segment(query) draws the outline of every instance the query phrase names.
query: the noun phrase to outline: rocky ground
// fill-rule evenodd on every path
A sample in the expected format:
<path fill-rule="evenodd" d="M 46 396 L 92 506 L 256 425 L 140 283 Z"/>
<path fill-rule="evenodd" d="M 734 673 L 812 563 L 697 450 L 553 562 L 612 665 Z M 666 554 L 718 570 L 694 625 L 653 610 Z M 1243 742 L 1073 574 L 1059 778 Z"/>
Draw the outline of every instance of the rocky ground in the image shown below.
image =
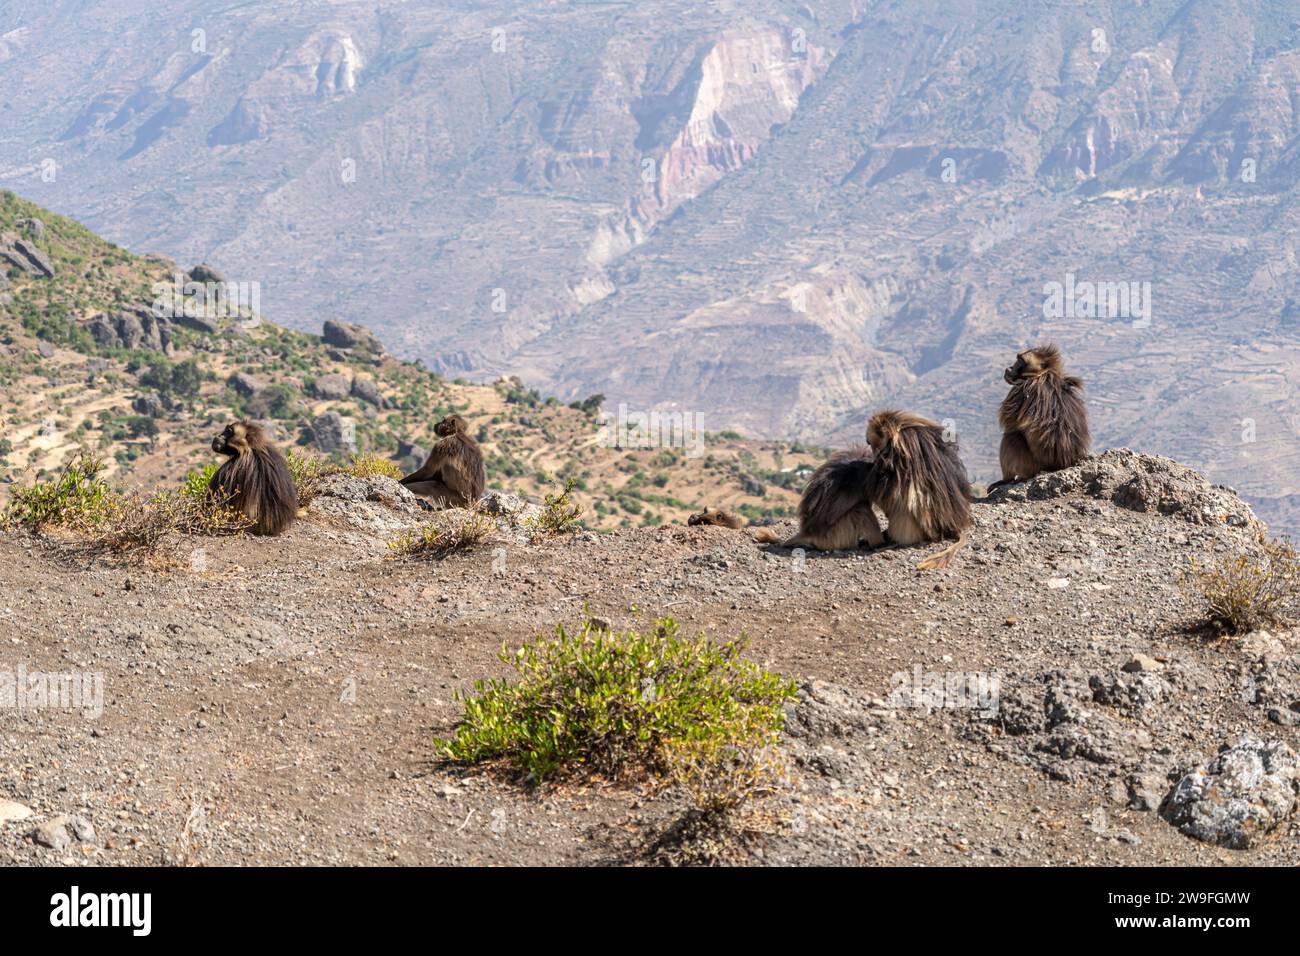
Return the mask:
<path fill-rule="evenodd" d="M 1255 520 L 1239 498 L 1169 461 L 1116 451 L 975 505 L 975 534 L 951 569 L 921 574 L 913 566 L 930 548 L 807 555 L 755 544 L 745 531 L 679 526 L 572 535 L 534 545 L 512 529 L 481 549 L 430 562 L 391 558 L 386 542 L 424 516 L 401 488 L 386 479 L 337 479 L 286 537 L 187 540 L 179 568 L 156 570 L 91 561 L 56 543 L 11 533 L 0 538 L 0 575 L 5 585 L 0 671 L 102 672 L 103 712 L 0 708 L 0 862 L 7 864 L 579 864 L 648 862 L 683 810 L 680 794 L 591 783 L 531 791 L 479 771 L 457 772 L 436 764 L 430 738 L 451 729 L 459 710 L 452 696 L 480 676 L 506 674 L 496 654 L 583 612 L 626 626 L 667 614 L 716 636 L 748 634 L 750 655 L 801 683 L 783 740 L 788 783 L 758 808 L 732 858 L 762 864 L 1291 864 L 1300 863 L 1298 634 L 1282 630 L 1217 641 L 1194 632 L 1197 606 L 1176 585 L 1189 560 L 1235 553 L 1248 544 Z M 929 693 L 952 674 L 958 682 L 948 694 Z"/>

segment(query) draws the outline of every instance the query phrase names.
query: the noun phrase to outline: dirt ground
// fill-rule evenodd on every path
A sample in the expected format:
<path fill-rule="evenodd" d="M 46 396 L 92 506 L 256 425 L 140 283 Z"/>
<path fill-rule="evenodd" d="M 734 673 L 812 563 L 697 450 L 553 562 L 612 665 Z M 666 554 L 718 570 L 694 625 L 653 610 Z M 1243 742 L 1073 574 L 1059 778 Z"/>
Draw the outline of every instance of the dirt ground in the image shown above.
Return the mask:
<path fill-rule="evenodd" d="M 7 799 L 32 812 L 0 824 L 0 864 L 640 864 L 683 811 L 682 795 L 630 786 L 566 784 L 535 791 L 476 770 L 462 772 L 437 765 L 430 740 L 451 730 L 459 711 L 453 696 L 477 678 L 508 673 L 496 653 L 590 612 L 620 627 L 666 615 L 715 636 L 748 635 L 750 656 L 801 683 L 783 741 L 789 780 L 780 794 L 765 800 L 732 859 L 755 864 L 1297 864 L 1300 819 L 1292 815 L 1246 851 L 1198 843 L 1140 803 L 1141 790 L 1161 790 L 1241 733 L 1300 747 L 1297 730 L 1275 711 L 1300 698 L 1295 634 L 1288 631 L 1213 642 L 1187 632 L 1194 609 L 1175 581 L 1189 560 L 1234 552 L 1246 533 L 1219 521 L 1129 510 L 1082 490 L 975 506 L 976 533 L 950 570 L 920 573 L 913 566 L 928 549 L 803 555 L 754 543 L 743 530 L 673 527 L 571 535 L 535 545 L 516 538 L 439 561 L 413 562 L 389 556 L 390 527 L 421 520 L 408 500 L 313 507 L 283 538 L 194 539 L 183 543 L 181 566 L 165 571 L 113 565 L 16 532 L 0 535 L 0 577 L 4 584 L 0 671 L 92 672 L 104 675 L 102 715 L 55 709 L 0 709 L 0 820 Z M 890 691 L 919 667 L 923 674 L 965 672 L 998 677 L 1000 712 L 900 704 Z M 83 817 L 94 835 L 50 849 L 29 834 L 58 814 Z M 1123 669 L 1142 654 L 1148 673 Z"/>

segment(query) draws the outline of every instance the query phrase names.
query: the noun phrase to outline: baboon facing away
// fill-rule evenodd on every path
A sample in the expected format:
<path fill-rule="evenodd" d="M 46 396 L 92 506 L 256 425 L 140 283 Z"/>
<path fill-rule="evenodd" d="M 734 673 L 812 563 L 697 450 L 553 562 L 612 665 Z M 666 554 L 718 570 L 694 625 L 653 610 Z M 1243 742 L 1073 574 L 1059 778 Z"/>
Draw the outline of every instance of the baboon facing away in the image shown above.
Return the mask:
<path fill-rule="evenodd" d="M 467 507 L 483 497 L 486 485 L 486 469 L 483 455 L 476 441 L 468 435 L 468 423 L 459 415 L 449 414 L 436 424 L 433 430 L 440 438 L 424 463 L 417 471 L 400 480 L 414 494 L 441 502 L 443 507 Z"/>
<path fill-rule="evenodd" d="M 989 491 L 1008 483 L 1031 478 L 1044 471 L 1054 471 L 1071 466 L 1089 455 L 1090 435 L 1086 409 L 1082 397 L 1083 382 L 1081 378 L 1065 375 L 1059 350 L 1053 345 L 1045 345 L 1019 353 L 1015 363 L 1004 371 L 1004 378 L 1011 388 L 1000 408 L 999 419 L 1004 432 L 1000 448 L 1001 480 L 992 484 Z"/>
<path fill-rule="evenodd" d="M 826 551 L 858 548 L 864 540 L 870 547 L 878 547 L 886 542 L 868 496 L 868 479 L 873 467 L 871 449 L 859 447 L 835 454 L 813 473 L 799 502 L 799 533 L 782 542 L 771 529 L 761 529 L 755 535 L 755 540 L 796 548 L 800 547 Z"/>
<path fill-rule="evenodd" d="M 892 410 L 877 413 L 868 424 L 868 437 L 875 459 L 867 477 L 867 496 L 887 515 L 887 537 L 896 544 L 907 545 L 956 537 L 956 543 L 917 564 L 920 570 L 946 567 L 953 556 L 965 543 L 970 525 L 970 488 L 965 468 L 960 459 L 955 441 L 945 440 L 942 426 L 917 414 Z"/>
<path fill-rule="evenodd" d="M 259 426 L 249 421 L 235 421 L 212 440 L 213 451 L 230 457 L 216 470 L 209 484 L 209 492 L 219 497 L 227 506 L 240 511 L 253 522 L 253 533 L 265 535 L 278 535 L 293 524 L 298 512 L 297 490 L 283 455 L 270 443 Z"/>

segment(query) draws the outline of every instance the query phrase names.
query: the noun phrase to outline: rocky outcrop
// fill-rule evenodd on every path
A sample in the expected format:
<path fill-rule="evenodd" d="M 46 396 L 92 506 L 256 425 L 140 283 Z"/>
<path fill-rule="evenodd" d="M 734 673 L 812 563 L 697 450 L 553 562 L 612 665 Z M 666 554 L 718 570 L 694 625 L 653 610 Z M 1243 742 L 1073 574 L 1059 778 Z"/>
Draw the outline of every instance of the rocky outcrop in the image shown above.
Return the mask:
<path fill-rule="evenodd" d="M 1235 849 L 1249 849 L 1294 813 L 1300 794 L 1300 759 L 1286 743 L 1275 740 L 1266 743 L 1254 738 L 1247 738 L 1239 742 L 1224 746 L 1213 760 L 1183 777 L 1169 794 L 1160 814 L 1186 834 L 1202 841 Z"/>
<path fill-rule="evenodd" d="M 266 383 L 261 378 L 245 372 L 235 372 L 227 380 L 227 384 L 240 396 L 250 398 L 256 395 L 266 387 Z"/>
<path fill-rule="evenodd" d="M 998 489 L 990 498 L 997 503 L 1056 498 L 1075 493 L 1109 501 L 1127 510 L 1171 516 L 1196 524 L 1223 524 L 1244 528 L 1260 524 L 1249 506 L 1231 488 L 1212 484 L 1201 474 L 1168 458 L 1144 454 L 1122 448 L 1112 449 L 1070 468 L 1040 475 L 1029 481 Z"/>
<path fill-rule="evenodd" d="M 136 305 L 106 314 L 97 314 L 88 320 L 86 328 L 100 348 L 141 349 L 169 354 L 173 351 L 171 321 L 165 317 L 156 316 L 148 306 Z"/>
<path fill-rule="evenodd" d="M 323 338 L 326 344 L 342 349 L 366 351 L 377 354 L 384 352 L 382 344 L 370 330 L 361 325 L 334 320 L 326 320 L 323 325 Z"/>
<path fill-rule="evenodd" d="M 40 278 L 52 278 L 56 273 L 55 267 L 45 252 L 32 242 L 10 233 L 0 234 L 0 263 L 7 263 L 30 275 Z"/>

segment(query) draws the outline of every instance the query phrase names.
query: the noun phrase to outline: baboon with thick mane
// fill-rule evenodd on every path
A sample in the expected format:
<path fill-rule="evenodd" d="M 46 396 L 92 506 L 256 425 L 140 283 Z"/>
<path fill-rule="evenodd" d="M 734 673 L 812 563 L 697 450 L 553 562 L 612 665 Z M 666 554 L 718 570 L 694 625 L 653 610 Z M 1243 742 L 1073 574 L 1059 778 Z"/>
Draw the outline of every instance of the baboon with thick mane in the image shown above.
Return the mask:
<path fill-rule="evenodd" d="M 745 527 L 747 523 L 746 519 L 733 513 L 706 506 L 701 512 L 689 516 L 687 523 L 692 526 L 704 525 L 709 526 L 718 526 L 733 529 L 739 529 Z"/>
<path fill-rule="evenodd" d="M 1056 346 L 1048 344 L 1019 353 L 1014 364 L 1004 370 L 1004 379 L 1011 387 L 1000 408 L 999 419 L 1004 432 L 1000 448 L 1001 480 L 990 485 L 989 492 L 1002 485 L 1031 478 L 1044 471 L 1055 471 L 1074 465 L 1089 454 L 1090 434 L 1086 408 L 1082 398 L 1083 380 L 1077 377 L 1065 375 L 1060 352 Z"/>
<path fill-rule="evenodd" d="M 858 447 L 834 455 L 812 474 L 799 503 L 799 532 L 783 542 L 771 529 L 761 529 L 754 535 L 757 541 L 826 551 L 858 548 L 863 540 L 871 547 L 883 546 L 885 539 L 868 496 L 868 480 L 873 467 L 871 449 Z"/>
<path fill-rule="evenodd" d="M 229 507 L 238 510 L 253 522 L 252 532 L 262 535 L 278 535 L 290 527 L 297 516 L 298 506 L 297 490 L 284 456 L 269 441 L 260 427 L 252 422 L 240 420 L 228 425 L 211 443 L 212 451 L 229 457 L 216 471 L 209 483 L 209 491 Z"/>
<path fill-rule="evenodd" d="M 449 414 L 435 425 L 434 431 L 440 438 L 422 466 L 415 472 L 402 478 L 400 482 L 416 495 L 442 502 L 443 507 L 469 507 L 483 496 L 486 486 L 486 467 L 482 453 L 476 441 L 468 435 L 468 423 L 458 414 Z"/>
<path fill-rule="evenodd" d="M 956 543 L 916 565 L 921 570 L 947 567 L 953 555 L 965 544 L 971 523 L 970 510 L 971 493 L 966 471 L 959 456 L 956 442 L 945 439 L 943 426 L 915 413 L 891 410 L 874 414 L 868 425 L 867 436 L 875 458 L 866 480 L 867 497 L 886 514 L 888 539 L 901 546 L 956 537 Z"/>

